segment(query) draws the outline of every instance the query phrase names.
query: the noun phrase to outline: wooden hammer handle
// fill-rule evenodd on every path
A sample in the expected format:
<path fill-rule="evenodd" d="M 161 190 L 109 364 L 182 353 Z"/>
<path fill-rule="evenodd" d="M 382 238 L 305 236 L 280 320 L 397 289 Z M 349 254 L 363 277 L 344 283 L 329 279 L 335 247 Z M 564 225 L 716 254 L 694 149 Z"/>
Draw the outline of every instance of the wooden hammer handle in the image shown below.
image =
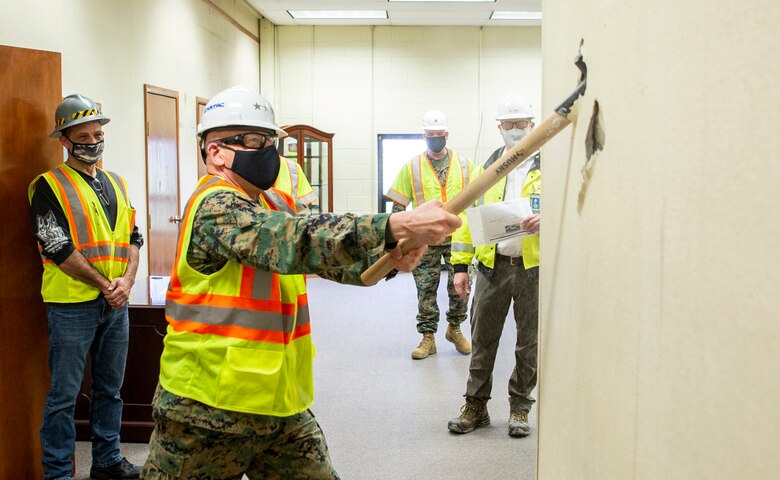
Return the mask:
<path fill-rule="evenodd" d="M 517 144 L 506 152 L 495 162 L 475 178 L 454 197 L 442 206 L 444 210 L 457 215 L 470 206 L 502 178 L 540 148 L 569 124 L 570 120 L 562 114 L 556 112 L 549 116 Z M 380 279 L 385 277 L 393 269 L 389 262 L 390 257 L 387 253 L 361 274 L 361 281 L 367 286 L 376 284 Z M 418 246 L 413 240 L 405 239 L 398 243 L 404 253 Z"/>

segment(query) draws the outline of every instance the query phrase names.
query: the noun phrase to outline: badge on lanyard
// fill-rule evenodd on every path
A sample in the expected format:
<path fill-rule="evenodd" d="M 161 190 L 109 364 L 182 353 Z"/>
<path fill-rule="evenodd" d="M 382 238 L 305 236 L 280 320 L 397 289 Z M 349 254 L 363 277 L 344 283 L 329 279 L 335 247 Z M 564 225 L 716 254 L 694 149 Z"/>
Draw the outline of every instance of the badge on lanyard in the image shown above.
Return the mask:
<path fill-rule="evenodd" d="M 530 195 L 530 206 L 533 213 L 539 213 L 540 211 L 540 194 L 538 193 L 534 193 Z"/>

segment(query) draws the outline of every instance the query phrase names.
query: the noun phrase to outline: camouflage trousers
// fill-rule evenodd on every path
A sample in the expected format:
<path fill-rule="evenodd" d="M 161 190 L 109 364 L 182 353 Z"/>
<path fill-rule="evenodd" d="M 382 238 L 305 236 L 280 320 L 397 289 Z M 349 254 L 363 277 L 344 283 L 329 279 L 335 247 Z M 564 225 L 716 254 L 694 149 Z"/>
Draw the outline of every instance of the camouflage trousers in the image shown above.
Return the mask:
<path fill-rule="evenodd" d="M 312 413 L 308 410 L 289 417 L 276 417 L 243 413 L 214 408 L 188 398 L 180 397 L 164 390 L 158 385 L 153 404 L 153 414 L 156 424 L 150 441 L 149 454 L 140 478 L 168 480 L 178 479 L 219 480 L 241 479 L 244 474 L 250 479 L 326 479 L 331 480 L 339 478 L 332 466 L 324 436 Z"/>
<path fill-rule="evenodd" d="M 472 349 L 466 395 L 487 401 L 491 396 L 493 378 L 492 374 L 502 331 L 511 303 L 516 327 L 515 366 L 511 375 L 508 389 L 511 412 L 528 412 L 535 401 L 531 394 L 537 383 L 538 294 L 538 267 L 526 271 L 519 256 L 513 263 L 508 257 L 496 255 L 493 273 L 490 278 L 478 269 L 471 308 L 471 335 Z"/>
<path fill-rule="evenodd" d="M 447 290 L 449 301 L 449 307 L 446 314 L 447 322 L 453 325 L 459 325 L 466 320 L 468 302 L 457 295 L 453 284 L 454 273 L 451 261 L 451 245 L 448 243 L 444 245 L 429 246 L 427 251 L 423 256 L 420 263 L 413 271 L 413 276 L 416 284 L 418 301 L 417 332 L 422 333 L 433 333 L 437 331 L 440 312 L 437 300 L 438 292 L 441 276 L 441 261 L 443 257 L 447 270 Z"/>

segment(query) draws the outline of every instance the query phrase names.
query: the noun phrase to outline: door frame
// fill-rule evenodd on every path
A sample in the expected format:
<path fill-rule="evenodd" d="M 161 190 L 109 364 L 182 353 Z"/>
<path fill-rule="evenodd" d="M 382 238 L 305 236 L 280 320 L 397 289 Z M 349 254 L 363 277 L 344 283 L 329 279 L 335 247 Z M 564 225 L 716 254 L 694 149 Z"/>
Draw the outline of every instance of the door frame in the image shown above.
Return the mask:
<path fill-rule="evenodd" d="M 144 136 L 146 175 L 145 180 L 146 184 L 147 238 L 151 238 L 151 218 L 149 200 L 149 126 L 147 96 L 148 94 L 164 96 L 175 100 L 176 134 L 176 198 L 176 215 L 180 215 L 180 203 L 181 199 L 180 190 L 180 162 L 179 121 L 179 93 L 176 91 L 147 84 L 144 84 Z M 151 275 L 152 252 L 147 249 L 147 272 Z M 151 305 L 150 289 L 147 289 L 147 303 Z"/>

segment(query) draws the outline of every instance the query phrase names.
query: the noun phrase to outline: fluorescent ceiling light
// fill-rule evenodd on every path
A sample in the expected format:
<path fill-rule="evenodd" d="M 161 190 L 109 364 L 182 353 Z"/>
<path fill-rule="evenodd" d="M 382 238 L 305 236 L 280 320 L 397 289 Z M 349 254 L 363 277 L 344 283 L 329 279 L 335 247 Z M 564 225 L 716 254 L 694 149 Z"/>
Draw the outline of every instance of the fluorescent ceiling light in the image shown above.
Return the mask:
<path fill-rule="evenodd" d="M 288 14 L 293 18 L 298 19 L 388 19 L 387 11 L 382 10 L 287 10 Z"/>
<path fill-rule="evenodd" d="M 542 20 L 542 12 L 511 11 L 493 11 L 490 17 L 491 20 Z"/>
<path fill-rule="evenodd" d="M 388 0 L 388 2 L 404 2 L 427 3 L 438 2 L 459 3 L 495 3 L 496 0 Z"/>

